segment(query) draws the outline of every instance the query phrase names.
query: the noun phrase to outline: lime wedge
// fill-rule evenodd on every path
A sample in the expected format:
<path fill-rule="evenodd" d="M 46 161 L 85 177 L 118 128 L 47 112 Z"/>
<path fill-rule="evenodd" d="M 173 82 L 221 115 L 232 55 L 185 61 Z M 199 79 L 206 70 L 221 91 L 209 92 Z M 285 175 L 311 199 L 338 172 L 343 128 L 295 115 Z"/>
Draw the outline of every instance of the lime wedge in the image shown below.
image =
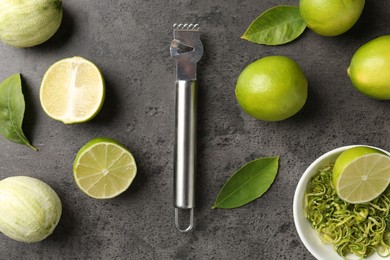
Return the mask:
<path fill-rule="evenodd" d="M 61 121 L 66 124 L 79 123 L 87 121 L 91 119 L 98 113 L 102 106 L 104 100 L 105 92 L 104 80 L 98 68 L 91 62 L 81 57 L 73 57 L 58 61 L 49 67 L 42 80 L 40 91 L 40 99 L 43 110 L 52 118 Z"/>
<path fill-rule="evenodd" d="M 368 202 L 374 199 L 384 192 L 390 181 L 390 157 L 387 155 L 375 149 L 367 147 L 354 147 L 342 153 L 337 159 L 334 166 L 332 178 L 335 189 L 340 198 L 347 202 L 355 204 Z"/>
<path fill-rule="evenodd" d="M 116 197 L 128 188 L 136 175 L 137 167 L 133 156 L 126 148 L 114 140 L 107 138 L 95 138 L 90 141 L 81 148 L 78 153 L 74 162 L 73 171 L 75 180 L 79 188 L 85 193 L 91 197 L 99 199 L 106 199 Z"/>

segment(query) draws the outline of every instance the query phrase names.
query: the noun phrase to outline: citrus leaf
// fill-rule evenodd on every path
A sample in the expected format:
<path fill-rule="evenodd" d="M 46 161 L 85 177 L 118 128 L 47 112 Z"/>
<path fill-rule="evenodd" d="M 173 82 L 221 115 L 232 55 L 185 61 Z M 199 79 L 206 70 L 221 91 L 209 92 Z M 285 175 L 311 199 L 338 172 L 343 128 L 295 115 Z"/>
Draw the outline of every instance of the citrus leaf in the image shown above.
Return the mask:
<path fill-rule="evenodd" d="M 24 97 L 22 93 L 21 83 L 21 79 L 20 74 L 14 74 L 0 83 L 0 134 L 9 140 L 16 143 L 23 144 L 29 147 L 34 150 L 38 150 L 32 146 L 24 134 L 22 129 L 22 125 L 25 109 L 25 104 Z"/>
<path fill-rule="evenodd" d="M 246 204 L 262 196 L 269 188 L 274 181 L 278 170 L 278 165 L 279 157 L 270 157 L 268 158 L 259 158 L 248 163 L 241 168 L 230 177 L 224 185 L 219 193 L 215 202 L 212 208 L 235 208 Z"/>
<path fill-rule="evenodd" d="M 241 38 L 258 44 L 273 45 L 281 45 L 292 41 L 302 34 L 306 27 L 307 26 L 300 14 L 299 8 L 294 6 L 277 6 L 267 10 L 254 20 Z"/>

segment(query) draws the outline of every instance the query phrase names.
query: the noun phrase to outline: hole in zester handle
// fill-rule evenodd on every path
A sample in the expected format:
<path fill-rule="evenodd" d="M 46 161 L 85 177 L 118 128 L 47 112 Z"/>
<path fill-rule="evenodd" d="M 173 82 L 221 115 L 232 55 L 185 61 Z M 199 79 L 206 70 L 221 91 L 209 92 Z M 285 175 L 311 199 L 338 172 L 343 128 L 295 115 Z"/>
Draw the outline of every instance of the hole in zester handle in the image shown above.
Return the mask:
<path fill-rule="evenodd" d="M 175 208 L 175 225 L 177 229 L 181 232 L 187 232 L 193 229 L 194 225 L 194 210 L 193 208 L 189 209 L 183 209 Z M 187 226 L 182 225 L 185 219 L 185 221 L 189 221 Z M 184 213 L 186 214 L 181 214 Z M 180 215 L 179 213 L 180 211 Z"/>
<path fill-rule="evenodd" d="M 174 39 L 172 42 L 170 47 L 175 49 L 178 54 L 180 54 L 188 52 L 192 52 L 194 49 L 194 48 L 188 45 L 182 43 L 180 40 Z"/>

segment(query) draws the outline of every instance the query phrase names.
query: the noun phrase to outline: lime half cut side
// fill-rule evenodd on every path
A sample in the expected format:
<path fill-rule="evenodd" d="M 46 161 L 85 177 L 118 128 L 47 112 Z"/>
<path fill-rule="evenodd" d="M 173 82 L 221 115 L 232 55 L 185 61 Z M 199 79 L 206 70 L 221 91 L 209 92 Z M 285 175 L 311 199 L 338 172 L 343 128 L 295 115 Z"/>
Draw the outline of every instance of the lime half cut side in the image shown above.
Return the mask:
<path fill-rule="evenodd" d="M 43 109 L 47 115 L 56 120 L 69 124 L 85 122 L 95 117 L 100 110 L 103 104 L 105 95 L 105 86 L 103 77 L 97 66 L 91 62 L 81 57 L 75 57 L 64 59 L 57 62 L 50 66 L 43 78 L 40 89 L 40 101 Z"/>
<path fill-rule="evenodd" d="M 116 141 L 108 138 L 95 138 L 83 146 L 78 153 L 74 162 L 73 170 L 75 181 L 80 189 L 89 196 L 98 199 L 106 199 L 115 197 L 127 190 L 135 177 L 137 170 L 136 163 L 133 156 L 126 148 Z"/>
<path fill-rule="evenodd" d="M 390 157 L 384 154 L 378 153 L 370 153 L 358 157 L 345 166 L 338 176 L 336 183 L 336 190 L 340 198 L 347 202 L 355 204 L 368 202 L 374 199 L 384 192 L 388 186 L 390 181 Z"/>

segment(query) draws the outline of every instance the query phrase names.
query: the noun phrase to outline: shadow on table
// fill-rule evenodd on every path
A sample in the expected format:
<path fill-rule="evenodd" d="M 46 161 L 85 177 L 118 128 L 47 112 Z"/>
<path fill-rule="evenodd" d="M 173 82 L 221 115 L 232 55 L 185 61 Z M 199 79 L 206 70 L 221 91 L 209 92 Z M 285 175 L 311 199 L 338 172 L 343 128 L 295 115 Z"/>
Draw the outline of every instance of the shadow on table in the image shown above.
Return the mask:
<path fill-rule="evenodd" d="M 22 128 L 27 138 L 34 147 L 34 140 L 33 140 L 29 138 L 35 136 L 34 131 L 36 125 L 37 117 L 37 113 L 38 113 L 37 109 L 39 105 L 39 101 L 37 103 L 32 94 L 33 88 L 30 87 L 31 85 L 29 81 L 22 76 L 21 78 L 22 84 L 22 91 L 24 96 L 25 102 L 25 113 Z"/>
<path fill-rule="evenodd" d="M 51 50 L 54 51 L 54 50 L 58 51 L 60 47 L 66 44 L 71 38 L 75 27 L 74 20 L 75 22 L 75 17 L 69 12 L 64 8 L 63 9 L 63 16 L 61 24 L 59 28 L 55 34 L 49 39 L 45 42 L 39 45 L 35 46 L 34 45 L 34 50 L 42 51 L 46 52 Z"/>
<path fill-rule="evenodd" d="M 387 10 L 379 7 L 378 2 L 374 1 L 366 1 L 363 11 L 359 19 L 353 27 L 341 37 L 354 38 L 361 38 L 361 36 L 370 36 L 374 35 L 381 36 L 376 34 L 383 32 L 383 27 L 387 25 L 384 22 L 388 15 Z"/>
<path fill-rule="evenodd" d="M 62 214 L 59 222 L 52 235 L 51 235 L 46 239 L 50 240 L 55 243 L 61 243 L 61 244 L 67 241 L 72 237 L 72 233 L 75 228 L 75 220 L 72 214 L 71 215 L 71 210 L 68 210 L 73 206 L 71 205 L 65 204 L 69 201 L 64 199 L 60 201 L 62 201 Z"/>
<path fill-rule="evenodd" d="M 105 99 L 104 101 L 101 109 L 94 119 L 92 119 L 90 123 L 93 125 L 106 125 L 110 123 L 114 118 L 119 113 L 121 104 L 118 103 L 118 95 L 116 86 L 110 75 L 109 75 L 103 71 L 102 70 L 102 74 L 104 78 L 106 88 L 105 89 Z"/>

